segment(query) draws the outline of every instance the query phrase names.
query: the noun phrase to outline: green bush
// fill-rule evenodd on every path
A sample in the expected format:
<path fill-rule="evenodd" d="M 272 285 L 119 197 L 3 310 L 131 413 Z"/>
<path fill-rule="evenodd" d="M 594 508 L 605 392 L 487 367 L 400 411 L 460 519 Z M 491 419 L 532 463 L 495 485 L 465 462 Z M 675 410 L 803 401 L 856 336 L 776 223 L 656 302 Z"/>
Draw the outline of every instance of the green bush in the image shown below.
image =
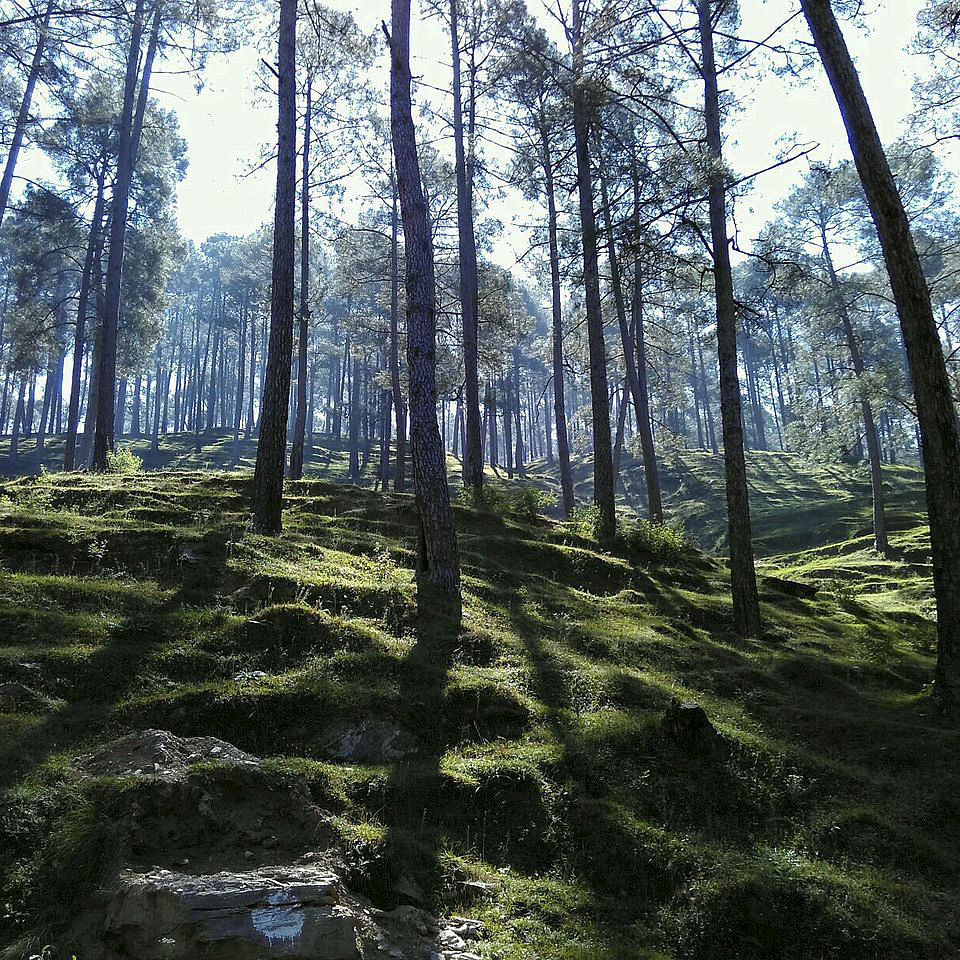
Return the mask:
<path fill-rule="evenodd" d="M 140 473 L 143 469 L 143 460 L 127 447 L 119 447 L 115 450 L 107 453 L 107 469 L 109 473 L 127 475 Z"/>
<path fill-rule="evenodd" d="M 510 496 L 510 513 L 516 516 L 531 519 L 554 507 L 557 501 L 554 495 L 528 484 L 513 492 Z"/>
<path fill-rule="evenodd" d="M 692 545 L 681 526 L 674 524 L 656 524 L 639 518 L 632 526 L 621 523 L 622 536 L 629 549 L 661 558 L 678 557 L 687 553 L 692 549 Z"/>
<path fill-rule="evenodd" d="M 477 497 L 471 488 L 465 488 L 461 491 L 460 498 L 467 505 L 487 509 L 502 516 L 509 516 L 526 519 L 532 519 L 556 505 L 555 496 L 532 485 L 526 485 L 515 488 L 489 483 L 484 485 L 481 497 Z"/>
<path fill-rule="evenodd" d="M 586 539 L 593 540 L 597 538 L 597 531 L 599 524 L 599 509 L 596 504 L 576 506 L 571 513 L 569 523 L 577 535 Z"/>

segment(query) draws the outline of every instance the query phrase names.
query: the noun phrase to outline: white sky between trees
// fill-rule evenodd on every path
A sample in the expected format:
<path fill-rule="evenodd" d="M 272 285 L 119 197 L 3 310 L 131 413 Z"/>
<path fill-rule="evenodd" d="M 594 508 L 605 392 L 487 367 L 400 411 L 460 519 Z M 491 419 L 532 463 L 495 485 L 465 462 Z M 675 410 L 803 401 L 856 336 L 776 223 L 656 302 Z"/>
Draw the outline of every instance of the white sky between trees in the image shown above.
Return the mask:
<path fill-rule="evenodd" d="M 275 163 L 250 175 L 264 145 L 275 140 L 275 101 L 256 92 L 260 84 L 259 52 L 245 47 L 229 55 L 213 57 L 208 64 L 198 93 L 196 78 L 159 74 L 154 88 L 160 100 L 179 114 L 182 134 L 189 146 L 189 170 L 178 190 L 178 215 L 181 232 L 198 244 L 215 232 L 243 235 L 272 220 Z M 780 78 L 765 70 L 761 85 L 750 76 L 757 68 L 730 73 L 721 84 L 735 89 L 742 107 L 730 118 L 725 149 L 728 164 L 740 177 L 766 166 L 792 142 L 821 145 L 809 159 L 838 161 L 849 158 L 849 149 L 831 90 L 818 63 L 801 80 Z M 902 133 L 902 120 L 912 107 L 911 86 L 917 74 L 929 71 L 927 59 L 909 53 L 922 0 L 867 0 L 866 30 L 845 22 L 844 29 L 885 143 Z M 807 158 L 757 177 L 751 191 L 736 204 L 736 221 L 740 246 L 746 246 L 772 214 L 774 206 L 808 168 Z M 412 50 L 414 75 L 439 88 L 450 83 L 449 40 L 439 21 L 420 19 L 414 0 Z M 741 0 L 741 37 L 760 40 L 799 6 L 797 0 Z M 489 212 L 504 221 L 504 232 L 494 245 L 493 259 L 510 268 L 527 246 L 521 231 L 510 223 L 512 213 L 522 207 L 515 201 L 495 204 Z M 325 0 L 329 5 L 352 12 L 363 30 L 378 29 L 380 20 L 389 18 L 390 0 Z M 550 28 L 542 0 L 528 0 L 528 7 Z M 801 17 L 787 30 L 809 40 Z M 386 97 L 387 72 L 385 55 L 379 69 Z"/>

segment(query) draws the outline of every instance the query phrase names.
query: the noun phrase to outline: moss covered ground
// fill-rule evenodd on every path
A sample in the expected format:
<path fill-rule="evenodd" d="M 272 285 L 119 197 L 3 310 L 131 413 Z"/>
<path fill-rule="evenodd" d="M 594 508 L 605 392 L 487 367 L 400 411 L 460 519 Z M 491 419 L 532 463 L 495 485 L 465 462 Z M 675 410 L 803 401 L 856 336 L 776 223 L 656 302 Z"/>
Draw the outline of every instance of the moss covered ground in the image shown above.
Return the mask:
<path fill-rule="evenodd" d="M 917 524 L 901 529 L 915 610 L 885 567 L 864 587 L 863 494 L 846 470 L 793 478 L 779 508 L 757 518 L 769 546 L 766 571 L 819 584 L 817 595 L 800 596 L 772 578 L 761 588 L 766 634 L 755 642 L 734 635 L 724 565 L 673 540 L 631 535 L 604 551 L 577 524 L 463 505 L 456 508 L 465 576 L 465 620 L 460 636 L 416 620 L 412 499 L 315 479 L 289 485 L 285 534 L 276 540 L 255 536 L 247 526 L 249 473 L 191 470 L 187 451 L 174 469 L 134 475 L 18 477 L 0 485 L 0 682 L 19 682 L 39 695 L 31 704 L 6 704 L 0 714 L 0 939 L 14 957 L 51 942 L 55 957 L 69 957 L 68 920 L 114 866 L 113 827 L 138 785 L 104 778 L 79 782 L 68 773 L 70 757 L 128 731 L 151 728 L 219 737 L 268 760 L 267 769 L 303 776 L 355 856 L 354 885 L 385 907 L 414 896 L 438 911 L 480 917 L 488 934 L 484 958 L 805 958 L 946 957 L 960 954 L 960 733 L 937 716 L 929 696 L 934 638 L 923 581 L 924 532 Z M 416 753 L 389 763 L 338 762 L 324 745 L 330 726 L 367 720 L 397 725 L 415 737 Z M 723 752 L 690 756 L 664 735 L 660 718 L 673 697 L 701 702 L 724 739 Z M 892 478 L 904 512 L 919 511 L 916 474 Z M 684 501 L 688 531 L 698 513 L 680 494 L 695 483 L 687 476 L 667 497 L 676 517 Z M 795 504 L 827 482 L 832 487 L 799 518 Z M 701 483 L 717 469 L 693 458 L 688 470 Z M 700 517 L 713 524 L 715 493 L 703 494 Z M 834 539 L 810 540 L 814 515 Z"/>

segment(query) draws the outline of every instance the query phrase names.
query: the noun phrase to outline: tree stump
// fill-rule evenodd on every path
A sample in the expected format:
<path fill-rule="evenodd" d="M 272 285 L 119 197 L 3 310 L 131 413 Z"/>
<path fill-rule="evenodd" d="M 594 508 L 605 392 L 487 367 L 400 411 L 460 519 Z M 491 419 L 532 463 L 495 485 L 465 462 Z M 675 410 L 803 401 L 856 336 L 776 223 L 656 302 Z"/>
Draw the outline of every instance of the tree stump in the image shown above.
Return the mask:
<path fill-rule="evenodd" d="M 718 733 L 710 721 L 704 709 L 698 703 L 673 700 L 667 709 L 662 720 L 662 728 L 666 734 L 687 753 L 702 755 L 716 752 L 720 747 L 722 742 Z"/>

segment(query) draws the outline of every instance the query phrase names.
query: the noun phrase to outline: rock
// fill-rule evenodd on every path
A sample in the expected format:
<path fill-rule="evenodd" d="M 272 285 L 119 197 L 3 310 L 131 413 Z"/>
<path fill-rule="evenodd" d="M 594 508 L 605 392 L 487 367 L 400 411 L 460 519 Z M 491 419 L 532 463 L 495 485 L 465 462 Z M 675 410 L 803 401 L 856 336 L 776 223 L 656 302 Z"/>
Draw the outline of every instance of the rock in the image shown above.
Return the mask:
<path fill-rule="evenodd" d="M 437 942 L 440 947 L 445 950 L 461 951 L 465 949 L 466 945 L 465 941 L 452 929 L 447 928 L 439 934 Z"/>
<path fill-rule="evenodd" d="M 460 881 L 459 886 L 461 892 L 460 901 L 466 905 L 469 905 L 480 899 L 489 895 L 493 889 L 493 885 L 480 881 Z"/>
<path fill-rule="evenodd" d="M 156 869 L 143 874 L 125 871 L 121 874 L 105 920 L 106 933 L 124 955 L 142 960 L 186 960 L 199 956 L 212 960 L 269 960 L 275 956 L 295 960 L 359 960 L 357 915 L 340 904 L 339 878 L 319 866 L 266 867 L 246 873 L 223 873 L 193 876 Z"/>
<path fill-rule="evenodd" d="M 425 893 L 416 880 L 408 875 L 404 874 L 399 877 L 392 886 L 392 891 L 409 903 L 417 904 L 421 904 L 425 903 L 427 899 Z"/>
<path fill-rule="evenodd" d="M 483 926 L 480 921 L 468 918 L 456 917 L 451 919 L 452 926 L 451 928 L 463 941 L 475 941 L 481 939 L 481 935 Z"/>
<path fill-rule="evenodd" d="M 410 904 L 402 904 L 390 911 L 381 911 L 377 919 L 398 929 L 411 929 L 423 936 L 435 935 L 438 931 L 439 927 L 436 919 L 424 910 Z"/>
<path fill-rule="evenodd" d="M 721 740 L 703 708 L 695 702 L 682 702 L 673 700 L 663 716 L 662 726 L 666 734 L 687 752 L 701 754 L 712 752 L 721 746 Z"/>
<path fill-rule="evenodd" d="M 321 741 L 321 747 L 331 758 L 366 763 L 381 763 L 394 761 L 414 753 L 419 749 L 419 741 L 408 731 L 383 721 L 369 720 L 356 724 L 338 723 L 328 727 Z"/>
<path fill-rule="evenodd" d="M 258 759 L 230 744 L 212 737 L 181 738 L 167 731 L 151 729 L 134 733 L 106 744 L 94 752 L 79 757 L 74 763 L 75 769 L 87 776 L 128 776 L 149 771 L 151 775 L 168 778 L 182 777 L 191 764 L 206 760 L 254 766 L 259 763 Z"/>

